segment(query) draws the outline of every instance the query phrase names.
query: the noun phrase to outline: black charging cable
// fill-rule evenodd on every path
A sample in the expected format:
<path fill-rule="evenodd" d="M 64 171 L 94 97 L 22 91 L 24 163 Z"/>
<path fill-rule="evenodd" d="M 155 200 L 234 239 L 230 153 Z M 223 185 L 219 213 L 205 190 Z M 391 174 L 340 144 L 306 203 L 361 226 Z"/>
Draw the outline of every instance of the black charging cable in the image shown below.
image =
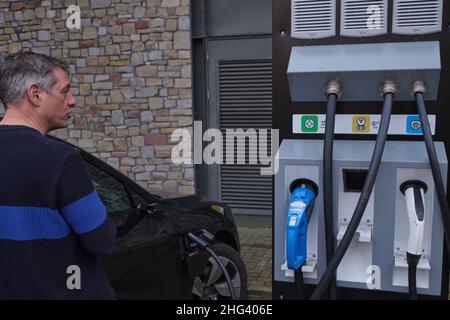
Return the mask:
<path fill-rule="evenodd" d="M 323 168 L 324 212 L 325 237 L 326 249 L 326 261 L 327 265 L 332 259 L 335 247 L 334 234 L 333 211 L 333 173 L 332 169 L 333 157 L 334 133 L 335 124 L 336 104 L 340 87 L 339 83 L 336 81 L 328 84 L 328 89 L 336 87 L 338 88 L 335 90 L 330 92 L 327 97 L 328 101 L 327 104 L 326 123 L 324 140 L 323 159 Z M 336 274 L 334 272 L 328 288 L 329 298 L 331 300 L 336 300 L 337 298 Z"/>
<path fill-rule="evenodd" d="M 449 206 L 447 201 L 445 189 L 434 144 L 426 110 L 423 94 L 422 92 L 415 92 L 415 96 L 423 133 L 424 139 L 429 160 L 438 198 L 444 230 L 444 235 L 448 258 L 450 258 L 450 213 Z"/>
<path fill-rule="evenodd" d="M 206 250 L 217 263 L 222 271 L 225 277 L 230 293 L 232 300 L 236 300 L 236 298 L 234 288 L 229 274 L 222 262 L 215 252 L 209 248 L 209 243 L 205 241 L 191 232 L 190 232 L 185 235 L 199 245 L 202 249 Z M 206 230 L 202 230 L 203 233 L 209 234 Z"/>
<path fill-rule="evenodd" d="M 319 282 L 312 294 L 310 300 L 320 300 L 332 280 L 335 273 L 350 244 L 362 218 L 374 186 L 384 149 L 385 142 L 386 142 L 393 104 L 394 92 L 388 92 L 384 94 L 384 102 L 380 126 L 368 172 L 358 201 L 355 210 L 345 233 L 340 243 Z"/>

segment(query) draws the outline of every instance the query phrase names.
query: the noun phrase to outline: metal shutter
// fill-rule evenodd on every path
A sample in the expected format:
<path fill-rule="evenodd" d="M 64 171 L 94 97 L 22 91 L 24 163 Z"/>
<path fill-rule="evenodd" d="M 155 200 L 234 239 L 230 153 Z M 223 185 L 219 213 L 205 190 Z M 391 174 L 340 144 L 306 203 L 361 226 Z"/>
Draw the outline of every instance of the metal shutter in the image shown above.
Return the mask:
<path fill-rule="evenodd" d="M 387 4 L 387 0 L 342 0 L 341 5 L 341 36 L 358 37 L 366 37 L 387 34 L 387 13 L 388 9 Z M 370 17 L 379 12 L 379 21 L 375 20 L 375 21 Z M 369 23 L 379 23 L 379 25 L 372 25 Z"/>
<path fill-rule="evenodd" d="M 443 2 L 442 0 L 394 0 L 393 34 L 413 35 L 418 34 L 427 34 L 442 31 L 442 24 Z"/>
<path fill-rule="evenodd" d="M 272 60 L 258 60 L 256 61 L 219 61 L 219 98 L 220 128 L 223 134 L 224 150 L 224 161 L 225 163 L 226 129 L 234 129 L 241 128 L 245 131 L 250 128 L 258 129 L 263 128 L 272 129 Z M 235 165 L 226 164 L 220 165 L 220 188 L 221 200 L 229 204 L 235 213 L 248 214 L 272 214 L 272 176 L 260 176 L 260 165 L 249 165 L 249 145 L 247 139 L 245 147 L 245 164 L 236 164 L 237 141 L 235 141 Z M 270 134 L 267 139 L 269 145 L 267 154 L 270 155 Z"/>
<path fill-rule="evenodd" d="M 301 39 L 314 39 L 325 38 L 335 36 L 336 32 L 336 5 L 335 0 L 291 0 L 291 37 Z"/>

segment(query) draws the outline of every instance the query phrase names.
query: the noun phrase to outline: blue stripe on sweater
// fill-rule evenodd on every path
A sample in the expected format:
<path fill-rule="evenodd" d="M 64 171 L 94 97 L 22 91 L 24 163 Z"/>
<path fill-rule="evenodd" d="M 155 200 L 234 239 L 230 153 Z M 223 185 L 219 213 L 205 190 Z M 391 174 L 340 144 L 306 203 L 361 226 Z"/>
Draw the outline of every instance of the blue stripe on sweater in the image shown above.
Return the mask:
<path fill-rule="evenodd" d="M 85 233 L 93 230 L 100 226 L 106 220 L 106 209 L 100 199 L 96 191 L 95 191 L 79 199 L 63 208 L 61 212 L 64 218 L 76 233 Z"/>
<path fill-rule="evenodd" d="M 0 206 L 0 239 L 4 239 L 22 241 L 40 239 L 58 239 L 63 238 L 70 234 L 71 232 L 70 228 L 61 216 L 57 210 L 39 207 L 32 207 Z"/>

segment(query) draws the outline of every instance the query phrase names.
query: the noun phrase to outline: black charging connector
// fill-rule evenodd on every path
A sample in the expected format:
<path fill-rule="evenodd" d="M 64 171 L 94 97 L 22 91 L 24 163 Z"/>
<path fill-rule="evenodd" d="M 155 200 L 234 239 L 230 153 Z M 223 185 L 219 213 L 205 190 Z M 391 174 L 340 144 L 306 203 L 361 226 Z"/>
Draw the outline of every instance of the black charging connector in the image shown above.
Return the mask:
<path fill-rule="evenodd" d="M 202 230 L 191 233 L 186 234 L 183 239 L 184 245 L 186 251 L 192 251 L 200 247 L 200 249 L 204 249 L 210 245 L 210 243 L 212 243 L 214 239 L 214 235 L 204 229 L 202 229 Z"/>

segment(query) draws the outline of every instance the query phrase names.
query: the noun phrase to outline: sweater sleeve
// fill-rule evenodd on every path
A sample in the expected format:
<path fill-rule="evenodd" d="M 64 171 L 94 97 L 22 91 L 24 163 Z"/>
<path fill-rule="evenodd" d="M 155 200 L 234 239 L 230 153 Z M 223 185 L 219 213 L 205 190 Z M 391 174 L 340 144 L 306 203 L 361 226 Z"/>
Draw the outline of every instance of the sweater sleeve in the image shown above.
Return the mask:
<path fill-rule="evenodd" d="M 107 215 L 106 209 L 94 188 L 81 156 L 77 153 L 73 151 L 65 160 L 60 174 L 57 193 L 58 195 L 58 209 L 67 223 L 79 238 L 85 250 L 94 255 L 105 255 L 109 253 L 113 246 L 117 231 L 115 224 Z"/>

